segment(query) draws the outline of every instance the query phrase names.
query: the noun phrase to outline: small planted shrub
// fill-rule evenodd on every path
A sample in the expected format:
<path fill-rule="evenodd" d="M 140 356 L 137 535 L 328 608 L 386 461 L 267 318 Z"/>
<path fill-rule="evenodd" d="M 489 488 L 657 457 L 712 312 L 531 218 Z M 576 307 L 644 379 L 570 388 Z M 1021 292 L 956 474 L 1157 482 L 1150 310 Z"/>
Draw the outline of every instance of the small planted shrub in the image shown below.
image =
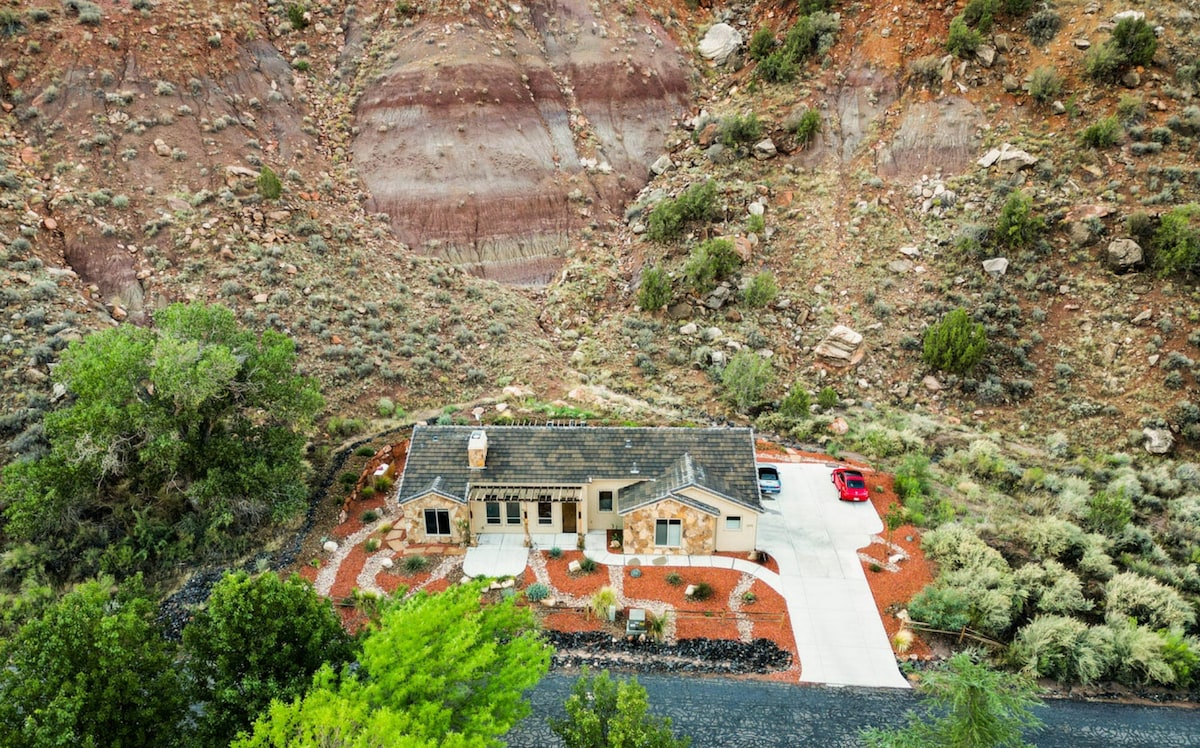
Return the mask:
<path fill-rule="evenodd" d="M 563 551 L 560 547 L 554 546 L 548 552 L 549 557 L 552 559 L 558 559 L 562 557 Z"/>
<path fill-rule="evenodd" d="M 402 565 L 403 570 L 409 574 L 414 574 L 422 572 L 429 566 L 429 561 L 425 556 L 418 554 L 405 556 Z"/>
<path fill-rule="evenodd" d="M 260 196 L 268 200 L 278 200 L 282 192 L 282 184 L 276 173 L 267 166 L 263 166 L 257 179 L 257 185 Z"/>
<path fill-rule="evenodd" d="M 680 586 L 683 582 L 683 577 L 677 572 L 671 571 L 665 577 L 665 581 L 672 586 Z"/>
<path fill-rule="evenodd" d="M 605 586 L 593 594 L 589 602 L 589 610 L 591 614 L 598 618 L 607 618 L 609 607 L 617 605 L 617 596 L 615 591 L 611 587 Z"/>
<path fill-rule="evenodd" d="M 581 572 L 588 574 L 594 573 L 597 569 L 597 564 L 595 560 L 590 557 L 585 555 L 580 559 L 580 568 Z"/>
<path fill-rule="evenodd" d="M 369 553 L 377 551 L 380 547 L 381 543 L 380 539 L 376 537 L 372 537 L 367 539 L 364 545 L 365 550 Z"/>
<path fill-rule="evenodd" d="M 359 516 L 363 524 L 368 524 L 377 520 L 379 517 L 378 513 L 372 510 L 366 510 Z"/>
<path fill-rule="evenodd" d="M 645 311 L 657 311 L 670 303 L 672 294 L 671 283 L 669 276 L 665 271 L 655 266 L 649 268 L 643 272 L 638 294 L 638 306 Z"/>
<path fill-rule="evenodd" d="M 742 594 L 741 599 L 743 603 L 749 605 L 755 603 L 757 600 L 757 596 L 751 591 L 747 591 Z"/>
<path fill-rule="evenodd" d="M 376 492 L 376 490 L 373 485 L 367 485 L 362 488 L 359 493 L 360 499 L 365 500 L 373 498 Z"/>
<path fill-rule="evenodd" d="M 528 586 L 525 590 L 525 597 L 531 602 L 539 602 L 546 599 L 550 596 L 550 589 L 545 583 L 537 582 Z"/>
<path fill-rule="evenodd" d="M 1079 132 L 1079 141 L 1082 146 L 1096 148 L 1107 148 L 1116 145 L 1124 135 L 1124 129 L 1116 115 L 1102 118 L 1102 119 L 1085 128 Z"/>
<path fill-rule="evenodd" d="M 697 601 L 704 601 L 710 598 L 713 594 L 713 590 L 710 584 L 704 582 L 700 582 L 693 586 L 692 593 L 690 596 L 691 599 Z"/>

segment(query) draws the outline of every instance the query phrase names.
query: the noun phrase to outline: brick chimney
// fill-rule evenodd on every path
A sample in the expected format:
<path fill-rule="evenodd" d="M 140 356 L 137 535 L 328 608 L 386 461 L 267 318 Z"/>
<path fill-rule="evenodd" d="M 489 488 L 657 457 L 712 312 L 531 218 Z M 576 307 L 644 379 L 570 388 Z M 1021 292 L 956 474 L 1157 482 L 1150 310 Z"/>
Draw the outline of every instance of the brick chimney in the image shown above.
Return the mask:
<path fill-rule="evenodd" d="M 477 469 L 484 469 L 486 465 L 487 445 L 487 438 L 484 430 L 481 429 L 471 432 L 468 443 L 468 453 L 469 467 L 474 470 Z"/>

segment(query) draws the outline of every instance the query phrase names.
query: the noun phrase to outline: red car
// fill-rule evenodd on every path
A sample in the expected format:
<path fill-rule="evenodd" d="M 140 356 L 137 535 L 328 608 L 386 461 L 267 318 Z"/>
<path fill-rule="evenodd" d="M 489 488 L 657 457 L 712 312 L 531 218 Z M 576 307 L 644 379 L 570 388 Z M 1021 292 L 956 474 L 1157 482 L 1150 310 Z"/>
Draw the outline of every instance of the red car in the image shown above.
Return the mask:
<path fill-rule="evenodd" d="M 837 468 L 832 472 L 831 480 L 838 491 L 840 500 L 857 502 L 866 501 L 869 495 L 864 476 L 859 471 L 846 468 Z"/>

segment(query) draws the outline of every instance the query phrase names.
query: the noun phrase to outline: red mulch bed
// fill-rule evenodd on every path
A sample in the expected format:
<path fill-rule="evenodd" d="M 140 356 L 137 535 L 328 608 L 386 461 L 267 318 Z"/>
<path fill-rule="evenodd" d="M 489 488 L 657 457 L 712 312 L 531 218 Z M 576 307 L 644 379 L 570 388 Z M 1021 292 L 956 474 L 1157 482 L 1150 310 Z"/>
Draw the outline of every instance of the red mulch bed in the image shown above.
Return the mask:
<path fill-rule="evenodd" d="M 598 565 L 595 571 L 589 574 L 585 573 L 572 574 L 568 572 L 568 564 L 573 560 L 581 560 L 584 554 L 579 551 L 564 551 L 561 557 L 557 559 L 553 559 L 546 555 L 546 565 L 553 589 L 558 593 L 571 595 L 583 598 L 589 598 L 600 589 L 609 584 L 609 576 L 605 565 Z M 531 572 L 527 572 L 527 579 L 531 576 Z"/>
<path fill-rule="evenodd" d="M 678 609 L 699 612 L 727 610 L 729 595 L 740 579 L 741 573 L 731 569 L 719 569 L 703 567 L 669 567 L 641 566 L 642 576 L 634 578 L 629 575 L 629 569 L 625 570 L 624 593 L 627 598 L 663 601 Z M 701 601 L 689 600 L 684 594 L 688 585 L 706 582 L 713 588 L 713 593 L 708 599 Z M 665 577 L 674 571 L 684 579 L 682 583 L 676 586 L 668 584 Z"/>
<path fill-rule="evenodd" d="M 304 564 L 294 567 L 294 572 L 311 583 L 315 583 L 320 568 L 314 567 L 310 564 Z"/>
<path fill-rule="evenodd" d="M 548 608 L 538 605 L 541 610 L 540 617 L 543 628 L 563 632 L 601 631 L 605 630 L 606 623 L 598 618 L 590 617 L 582 610 L 578 611 L 566 609 L 558 609 Z"/>
<path fill-rule="evenodd" d="M 449 588 L 453 582 L 448 578 L 444 577 L 428 583 L 421 589 L 432 594 L 442 592 Z"/>
<path fill-rule="evenodd" d="M 403 558 L 398 558 L 392 570 L 383 570 L 376 578 L 376 583 L 389 595 L 395 594 L 398 589 L 402 587 L 410 590 L 420 585 L 430 578 L 433 568 L 438 565 L 439 559 L 430 559 L 425 570 L 414 574 L 408 574 L 402 568 Z"/>
<path fill-rule="evenodd" d="M 900 621 L 894 614 L 906 607 L 909 600 L 933 579 L 933 569 L 920 547 L 920 530 L 910 525 L 899 527 L 893 534 L 892 542 L 900 546 L 909 554 L 909 559 L 899 562 L 900 572 L 871 571 L 868 563 L 864 562 L 866 577 L 890 640 L 900 628 Z M 882 518 L 891 503 L 900 501 L 893 490 L 893 476 L 882 473 L 872 473 L 868 475 L 872 503 Z M 907 656 L 915 655 L 921 658 L 932 657 L 932 650 L 917 634 L 907 652 L 897 654 Z M 873 544 L 859 550 L 883 560 L 889 552 L 883 545 Z M 874 491 L 876 485 L 882 486 L 884 491 Z"/>
<path fill-rule="evenodd" d="M 362 529 L 364 525 L 361 518 L 363 513 L 370 510 L 381 516 L 385 504 L 385 498 L 381 494 L 366 500 L 353 501 L 348 510 L 346 521 L 333 528 L 330 533 L 331 537 L 338 538 L 345 538 Z"/>
<path fill-rule="evenodd" d="M 342 562 L 330 592 L 330 597 L 337 605 L 357 586 L 357 578 L 364 566 L 367 559 L 367 554 L 364 548 L 360 545 L 353 548 Z"/>
<path fill-rule="evenodd" d="M 700 638 L 732 640 L 740 640 L 735 618 L 730 614 L 722 615 L 718 614 L 711 617 L 693 614 L 675 617 L 676 637 L 679 640 Z"/>

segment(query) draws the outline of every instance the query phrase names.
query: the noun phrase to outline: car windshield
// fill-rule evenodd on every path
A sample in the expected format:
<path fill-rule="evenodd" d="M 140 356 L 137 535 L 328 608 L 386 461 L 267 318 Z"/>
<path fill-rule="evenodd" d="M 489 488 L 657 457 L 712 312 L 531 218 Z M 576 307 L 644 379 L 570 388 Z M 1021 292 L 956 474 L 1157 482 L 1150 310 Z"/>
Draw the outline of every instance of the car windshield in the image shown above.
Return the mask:
<path fill-rule="evenodd" d="M 859 489 L 861 488 L 865 488 L 865 483 L 863 479 L 859 478 L 851 478 L 846 481 L 846 485 L 851 488 Z"/>

